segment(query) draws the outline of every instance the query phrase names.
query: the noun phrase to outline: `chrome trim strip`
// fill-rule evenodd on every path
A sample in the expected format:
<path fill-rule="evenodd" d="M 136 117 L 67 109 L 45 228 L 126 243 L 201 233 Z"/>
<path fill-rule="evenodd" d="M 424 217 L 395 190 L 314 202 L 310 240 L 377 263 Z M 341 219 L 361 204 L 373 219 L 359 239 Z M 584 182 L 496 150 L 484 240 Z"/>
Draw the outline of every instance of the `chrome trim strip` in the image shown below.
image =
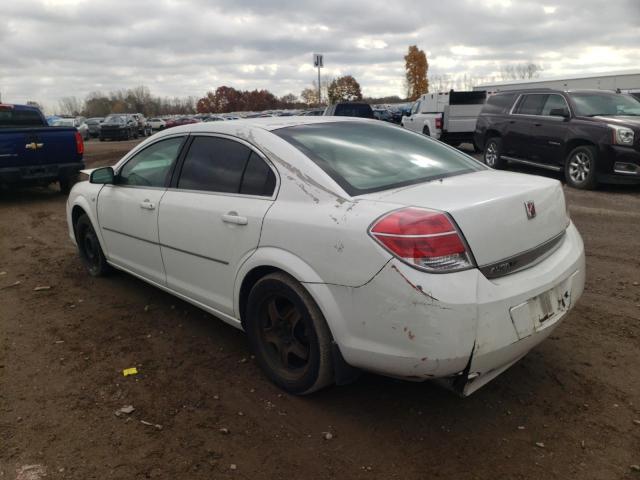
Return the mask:
<path fill-rule="evenodd" d="M 501 155 L 501 159 L 502 158 L 509 161 L 546 169 L 558 172 L 562 170 L 562 168 L 558 166 L 544 164 L 527 160 L 520 159 L 503 155 Z"/>
<path fill-rule="evenodd" d="M 479 267 L 479 270 L 489 279 L 497 278 L 511 274 L 531 267 L 541 262 L 553 253 L 561 244 L 566 232 L 563 232 L 549 240 L 531 249 L 521 253 L 493 263 L 485 265 Z"/>
<path fill-rule="evenodd" d="M 217 259 L 181 249 L 168 245 L 152 241 L 139 237 L 106 227 L 102 227 L 102 229 L 111 232 L 154 245 L 166 248 L 193 256 L 225 265 L 229 265 L 229 262 Z"/>

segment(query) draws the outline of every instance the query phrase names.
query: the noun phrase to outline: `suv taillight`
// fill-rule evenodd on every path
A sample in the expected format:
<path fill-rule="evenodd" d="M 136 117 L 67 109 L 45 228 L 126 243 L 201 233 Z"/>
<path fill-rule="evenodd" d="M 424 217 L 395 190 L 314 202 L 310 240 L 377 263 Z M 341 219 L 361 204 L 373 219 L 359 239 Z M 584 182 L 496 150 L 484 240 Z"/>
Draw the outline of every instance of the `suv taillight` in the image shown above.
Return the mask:
<path fill-rule="evenodd" d="M 443 122 L 441 117 L 435 119 L 435 125 L 436 129 L 442 129 Z"/>
<path fill-rule="evenodd" d="M 81 136 L 80 132 L 76 131 L 75 136 L 77 152 L 79 154 L 83 154 L 84 152 L 84 144 L 82 136 Z"/>
<path fill-rule="evenodd" d="M 378 219 L 370 228 L 369 232 L 372 237 L 395 256 L 414 267 L 435 273 L 444 273 L 468 269 L 474 267 L 473 258 L 461 235 L 447 214 L 442 212 L 411 207 L 392 212 Z"/>

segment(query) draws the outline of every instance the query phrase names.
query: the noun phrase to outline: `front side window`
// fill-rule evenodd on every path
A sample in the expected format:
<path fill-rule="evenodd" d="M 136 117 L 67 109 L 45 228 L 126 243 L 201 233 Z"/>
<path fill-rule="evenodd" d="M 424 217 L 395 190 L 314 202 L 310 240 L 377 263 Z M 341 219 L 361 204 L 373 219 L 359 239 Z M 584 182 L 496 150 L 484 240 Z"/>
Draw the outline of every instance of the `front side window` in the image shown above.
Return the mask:
<path fill-rule="evenodd" d="M 117 183 L 119 185 L 150 187 L 166 187 L 172 167 L 177 158 L 181 146 L 185 137 L 174 137 L 168 139 L 159 141 L 139 152 L 126 163 L 119 172 Z"/>
<path fill-rule="evenodd" d="M 183 189 L 264 196 L 271 196 L 275 188 L 276 181 L 274 173 L 262 158 L 245 145 L 230 139 L 202 136 L 194 139 L 185 158 L 181 171 L 177 187 Z"/>
<path fill-rule="evenodd" d="M 542 115 L 551 116 L 552 114 L 551 112 L 555 110 L 557 111 L 559 110 L 568 111 L 568 107 L 564 98 L 560 95 L 552 94 L 548 96 L 542 110 Z"/>
<path fill-rule="evenodd" d="M 546 94 L 529 94 L 523 96 L 519 103 L 515 113 L 525 115 L 541 115 L 543 107 L 547 99 L 548 95 Z"/>
<path fill-rule="evenodd" d="M 324 123 L 293 126 L 272 131 L 297 148 L 319 166 L 350 195 L 356 195 L 424 182 L 446 177 L 486 169 L 483 165 L 466 155 L 452 148 L 441 144 L 427 137 L 387 123 L 353 122 L 330 122 Z"/>
<path fill-rule="evenodd" d="M 413 107 L 411 111 L 412 114 L 414 114 L 418 113 L 420 105 L 420 101 L 416 101 L 418 102 L 414 103 Z"/>

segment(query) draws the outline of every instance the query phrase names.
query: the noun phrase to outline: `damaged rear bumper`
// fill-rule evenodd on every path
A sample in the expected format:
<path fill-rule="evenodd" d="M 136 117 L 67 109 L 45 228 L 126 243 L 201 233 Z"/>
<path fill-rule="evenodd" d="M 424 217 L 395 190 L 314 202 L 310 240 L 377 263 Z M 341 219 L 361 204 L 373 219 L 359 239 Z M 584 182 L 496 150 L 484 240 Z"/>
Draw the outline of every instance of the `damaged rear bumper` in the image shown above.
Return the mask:
<path fill-rule="evenodd" d="M 584 246 L 575 226 L 570 225 L 562 242 L 555 252 L 542 262 L 528 269 L 499 278 L 489 280 L 477 269 L 442 275 L 429 275 L 392 259 L 369 283 L 357 288 L 332 285 L 307 285 L 311 292 L 329 311 L 324 312 L 346 362 L 356 367 L 385 375 L 412 380 L 440 379 L 461 395 L 469 395 L 511 366 L 542 341 L 558 326 L 583 293 L 585 275 Z"/>

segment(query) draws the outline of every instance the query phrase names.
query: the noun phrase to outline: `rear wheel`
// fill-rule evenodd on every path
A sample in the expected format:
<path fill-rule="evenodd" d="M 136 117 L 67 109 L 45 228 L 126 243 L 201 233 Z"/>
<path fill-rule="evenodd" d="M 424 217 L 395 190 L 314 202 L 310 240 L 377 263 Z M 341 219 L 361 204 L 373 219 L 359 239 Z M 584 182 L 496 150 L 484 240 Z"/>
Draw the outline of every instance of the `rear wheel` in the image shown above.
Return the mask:
<path fill-rule="evenodd" d="M 576 148 L 570 152 L 565 163 L 565 170 L 564 170 L 566 182 L 572 187 L 582 189 L 593 189 L 597 187 L 596 174 L 596 169 L 597 151 L 595 147 L 588 145 L 584 145 Z"/>
<path fill-rule="evenodd" d="M 486 165 L 492 168 L 496 169 L 500 169 L 505 167 L 506 162 L 501 158 L 502 146 L 502 142 L 501 138 L 497 137 L 493 137 L 486 142 L 484 154 L 484 161 Z"/>
<path fill-rule="evenodd" d="M 302 395 L 311 393 L 333 383 L 333 365 L 331 351 L 331 334 L 322 314 L 310 295 L 298 281 L 283 273 L 274 273 L 261 278 L 252 289 L 249 295 L 244 327 L 250 344 L 259 365 L 264 372 L 276 385 L 290 393 Z"/>
<path fill-rule="evenodd" d="M 77 180 L 77 174 L 70 174 L 59 179 L 60 192 L 65 195 L 69 193 L 71 189 Z"/>
<path fill-rule="evenodd" d="M 430 131 L 428 126 L 425 126 L 423 129 L 423 134 L 427 136 L 430 136 Z"/>
<path fill-rule="evenodd" d="M 76 240 L 81 258 L 87 269 L 90 275 L 96 277 L 105 275 L 110 269 L 100 245 L 98 238 L 90 220 L 86 214 L 82 214 L 78 219 L 75 225 Z"/>

